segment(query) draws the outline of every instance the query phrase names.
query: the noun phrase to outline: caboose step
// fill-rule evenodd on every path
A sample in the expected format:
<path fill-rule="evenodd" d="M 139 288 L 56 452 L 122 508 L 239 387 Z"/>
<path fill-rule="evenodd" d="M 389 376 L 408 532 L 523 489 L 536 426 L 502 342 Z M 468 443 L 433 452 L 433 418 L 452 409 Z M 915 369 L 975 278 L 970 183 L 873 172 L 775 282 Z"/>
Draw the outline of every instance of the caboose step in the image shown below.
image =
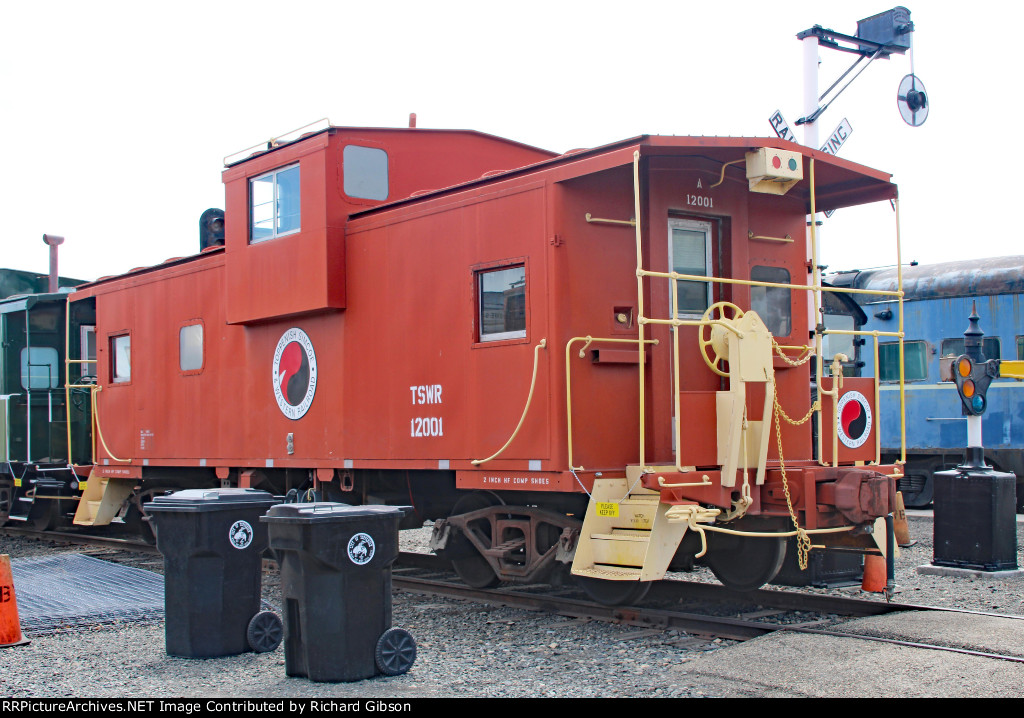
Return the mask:
<path fill-rule="evenodd" d="M 662 578 L 686 529 L 685 525 L 671 524 L 664 519 L 669 506 L 661 503 L 660 492 L 639 487 L 640 467 L 628 467 L 626 478 L 596 479 L 573 561 L 572 574 L 608 580 L 637 580 L 650 581 Z"/>
<path fill-rule="evenodd" d="M 109 525 L 118 514 L 124 502 L 131 494 L 137 481 L 133 479 L 117 479 L 99 476 L 91 472 L 74 518 L 74 525 L 99 526 Z"/>
<path fill-rule="evenodd" d="M 618 566 L 599 565 L 595 565 L 585 569 L 573 570 L 574 575 L 607 580 L 629 580 L 636 581 L 640 579 L 642 573 L 640 568 L 634 568 Z"/>
<path fill-rule="evenodd" d="M 594 534 L 590 537 L 594 539 L 632 541 L 641 542 L 649 542 L 650 538 L 650 530 L 645 530 L 623 529 L 613 528 L 611 532 L 606 534 Z"/>

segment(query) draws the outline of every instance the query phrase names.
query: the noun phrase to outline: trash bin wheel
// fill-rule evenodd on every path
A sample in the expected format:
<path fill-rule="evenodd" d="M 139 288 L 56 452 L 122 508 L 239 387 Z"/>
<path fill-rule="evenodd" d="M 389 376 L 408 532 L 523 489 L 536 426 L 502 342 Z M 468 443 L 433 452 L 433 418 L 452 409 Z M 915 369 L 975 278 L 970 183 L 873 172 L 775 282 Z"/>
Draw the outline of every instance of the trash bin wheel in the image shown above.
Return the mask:
<path fill-rule="evenodd" d="M 416 646 L 412 635 L 404 629 L 398 628 L 390 628 L 382 634 L 377 643 L 375 654 L 375 660 L 377 667 L 382 674 L 390 676 L 396 676 L 406 673 L 414 663 L 416 656 Z"/>
<path fill-rule="evenodd" d="M 272 611 L 261 611 L 250 620 L 247 631 L 247 640 L 252 650 L 259 653 L 274 651 L 281 643 L 283 636 L 283 624 L 277 614 Z"/>

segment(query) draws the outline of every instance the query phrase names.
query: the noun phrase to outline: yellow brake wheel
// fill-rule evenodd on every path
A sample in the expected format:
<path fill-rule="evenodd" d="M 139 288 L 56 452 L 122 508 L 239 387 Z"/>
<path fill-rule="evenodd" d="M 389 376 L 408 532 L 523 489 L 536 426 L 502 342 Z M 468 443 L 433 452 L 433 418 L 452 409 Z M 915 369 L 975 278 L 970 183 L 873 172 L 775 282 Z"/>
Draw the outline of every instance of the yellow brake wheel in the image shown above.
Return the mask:
<path fill-rule="evenodd" d="M 728 378 L 729 374 L 720 367 L 727 360 L 726 343 L 728 330 L 718 325 L 710 324 L 702 324 L 700 328 L 699 339 L 702 357 L 709 368 L 720 376 Z M 742 317 L 745 313 L 738 306 L 729 302 L 721 301 L 711 305 L 703 314 L 702 321 L 707 322 L 717 320 L 734 321 Z M 708 347 L 714 358 L 709 357 Z"/>

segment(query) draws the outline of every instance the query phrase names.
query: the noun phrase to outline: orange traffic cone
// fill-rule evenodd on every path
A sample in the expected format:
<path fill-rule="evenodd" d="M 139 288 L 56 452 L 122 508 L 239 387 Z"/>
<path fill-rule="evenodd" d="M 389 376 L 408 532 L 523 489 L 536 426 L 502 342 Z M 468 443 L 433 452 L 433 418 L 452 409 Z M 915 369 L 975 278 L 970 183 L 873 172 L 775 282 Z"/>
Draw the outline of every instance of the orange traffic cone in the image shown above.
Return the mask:
<path fill-rule="evenodd" d="M 3 553 L 0 557 L 0 648 L 28 644 L 28 640 L 24 639 L 21 632 L 9 555 Z"/>
<path fill-rule="evenodd" d="M 863 581 L 862 582 L 862 590 L 866 592 L 876 592 L 881 593 L 885 592 L 887 585 L 887 569 L 886 558 L 881 554 L 865 554 Z"/>
<path fill-rule="evenodd" d="M 893 513 L 894 522 L 893 520 L 894 533 L 897 545 L 901 547 L 910 547 L 917 542 L 910 538 L 909 527 L 902 492 L 896 492 L 896 504 Z"/>

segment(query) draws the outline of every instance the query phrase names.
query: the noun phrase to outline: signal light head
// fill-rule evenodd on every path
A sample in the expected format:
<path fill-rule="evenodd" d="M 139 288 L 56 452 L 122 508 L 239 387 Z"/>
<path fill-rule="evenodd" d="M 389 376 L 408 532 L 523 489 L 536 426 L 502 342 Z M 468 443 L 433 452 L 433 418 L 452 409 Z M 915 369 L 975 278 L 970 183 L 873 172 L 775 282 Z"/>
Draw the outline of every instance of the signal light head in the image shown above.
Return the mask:
<path fill-rule="evenodd" d="M 969 358 L 965 357 L 961 357 L 957 363 L 957 371 L 961 377 L 966 377 L 970 376 L 972 369 L 972 364 Z"/>
<path fill-rule="evenodd" d="M 972 400 L 972 407 L 976 414 L 980 414 L 984 411 L 986 402 L 984 397 L 980 395 L 975 395 Z"/>
<path fill-rule="evenodd" d="M 964 396 L 970 398 L 975 396 L 975 390 L 976 388 L 973 380 L 968 379 L 963 382 L 961 391 Z"/>

